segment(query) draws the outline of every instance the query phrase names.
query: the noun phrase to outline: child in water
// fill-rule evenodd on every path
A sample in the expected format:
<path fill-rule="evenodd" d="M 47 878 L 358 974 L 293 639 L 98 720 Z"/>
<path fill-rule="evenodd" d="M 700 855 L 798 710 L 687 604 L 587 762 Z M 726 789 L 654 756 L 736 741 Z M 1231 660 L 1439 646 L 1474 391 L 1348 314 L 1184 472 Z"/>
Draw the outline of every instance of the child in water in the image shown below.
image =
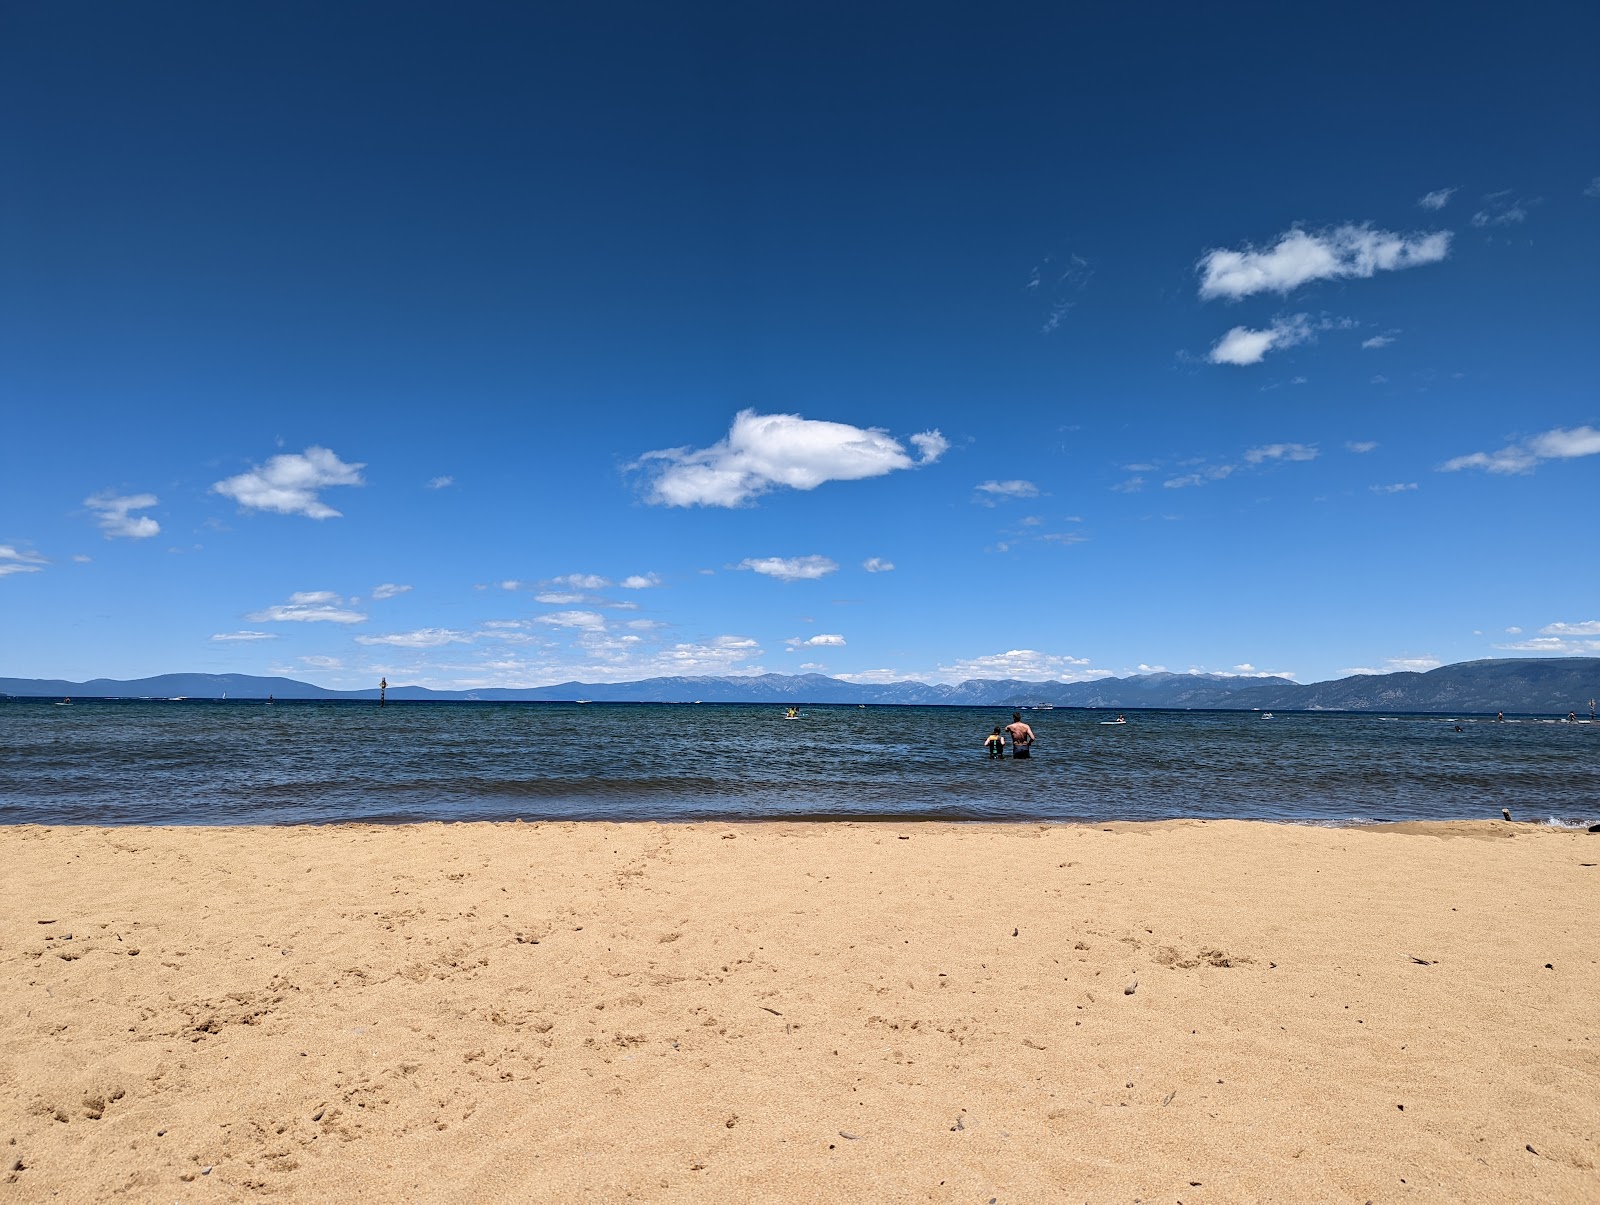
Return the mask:
<path fill-rule="evenodd" d="M 1004 754 L 1004 738 L 1001 728 L 997 726 L 986 740 L 985 745 L 990 758 L 1002 758 Z"/>

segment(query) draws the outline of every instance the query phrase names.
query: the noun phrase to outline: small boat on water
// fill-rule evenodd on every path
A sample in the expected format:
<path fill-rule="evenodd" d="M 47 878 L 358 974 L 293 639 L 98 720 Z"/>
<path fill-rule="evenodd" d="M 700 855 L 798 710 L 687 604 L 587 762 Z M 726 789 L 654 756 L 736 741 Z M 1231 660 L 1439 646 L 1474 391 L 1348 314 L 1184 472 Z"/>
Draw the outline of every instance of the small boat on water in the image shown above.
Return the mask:
<path fill-rule="evenodd" d="M 784 719 L 789 720 L 799 720 L 801 717 L 796 707 L 789 707 L 786 712 Z"/>
<path fill-rule="evenodd" d="M 1263 712 L 1260 717 L 1263 720 L 1271 720 L 1275 718 L 1272 712 Z"/>
<path fill-rule="evenodd" d="M 62 701 L 54 705 L 61 706 L 67 706 L 71 705 L 70 697 L 65 697 Z"/>

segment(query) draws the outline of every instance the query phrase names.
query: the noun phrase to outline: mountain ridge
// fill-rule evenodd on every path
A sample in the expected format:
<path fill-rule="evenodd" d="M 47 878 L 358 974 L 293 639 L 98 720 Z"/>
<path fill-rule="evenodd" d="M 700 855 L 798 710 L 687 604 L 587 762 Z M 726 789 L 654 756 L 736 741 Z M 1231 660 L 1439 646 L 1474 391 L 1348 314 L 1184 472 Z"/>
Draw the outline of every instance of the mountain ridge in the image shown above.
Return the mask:
<path fill-rule="evenodd" d="M 1600 693 L 1600 657 L 1552 657 L 1469 661 L 1428 670 L 1354 676 L 1304 685 L 1285 678 L 1235 678 L 1216 675 L 1159 673 L 1072 683 L 980 678 L 949 685 L 910 681 L 876 684 L 854 683 L 818 674 L 784 675 L 661 677 L 623 683 L 564 682 L 544 687 L 441 691 L 415 686 L 390 686 L 386 696 L 395 701 L 533 701 L 895 704 L 1018 707 L 1250 709 L 1292 711 L 1512 712 L 1554 714 L 1588 710 L 1588 701 Z M 78 682 L 56 679 L 0 678 L 0 694 L 21 697 L 76 696 L 82 698 L 186 698 L 377 700 L 377 688 L 342 692 L 289 678 L 238 674 L 166 674 L 131 680 L 99 678 Z"/>

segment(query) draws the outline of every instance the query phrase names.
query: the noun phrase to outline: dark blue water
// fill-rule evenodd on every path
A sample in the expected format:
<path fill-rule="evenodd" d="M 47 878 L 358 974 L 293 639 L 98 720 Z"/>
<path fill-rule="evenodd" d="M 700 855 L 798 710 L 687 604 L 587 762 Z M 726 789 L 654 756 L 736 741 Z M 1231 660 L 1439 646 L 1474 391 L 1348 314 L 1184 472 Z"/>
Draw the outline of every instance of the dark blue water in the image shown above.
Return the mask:
<path fill-rule="evenodd" d="M 1600 724 L 1368 715 L 1133 711 L 1124 727 L 1101 725 L 1109 713 L 1059 709 L 1024 713 L 1039 737 L 1031 761 L 989 760 L 981 742 L 1010 713 L 993 708 L 807 707 L 796 722 L 772 705 L 424 704 L 207 702 L 14 700 L 0 705 L 0 823 L 91 824 L 270 824 L 345 821 L 902 817 L 1100 821 L 1196 817 L 1332 823 L 1497 817 L 1504 806 L 1519 819 L 1588 824 L 1600 819 Z"/>

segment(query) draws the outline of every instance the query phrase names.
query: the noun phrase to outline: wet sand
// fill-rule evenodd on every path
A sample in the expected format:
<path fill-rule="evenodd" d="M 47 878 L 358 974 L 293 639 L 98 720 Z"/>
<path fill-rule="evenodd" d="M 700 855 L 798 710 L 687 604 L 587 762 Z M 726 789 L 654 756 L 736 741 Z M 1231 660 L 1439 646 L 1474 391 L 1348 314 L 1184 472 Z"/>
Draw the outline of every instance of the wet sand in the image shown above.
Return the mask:
<path fill-rule="evenodd" d="M 301 828 L 5 829 L 0 919 L 0 1200 L 288 1200 L 1037 1201 L 1600 1201 L 1600 836 L 1488 821 L 1336 830 L 1239 822 L 1101 826 L 905 824 L 486 824 Z"/>

